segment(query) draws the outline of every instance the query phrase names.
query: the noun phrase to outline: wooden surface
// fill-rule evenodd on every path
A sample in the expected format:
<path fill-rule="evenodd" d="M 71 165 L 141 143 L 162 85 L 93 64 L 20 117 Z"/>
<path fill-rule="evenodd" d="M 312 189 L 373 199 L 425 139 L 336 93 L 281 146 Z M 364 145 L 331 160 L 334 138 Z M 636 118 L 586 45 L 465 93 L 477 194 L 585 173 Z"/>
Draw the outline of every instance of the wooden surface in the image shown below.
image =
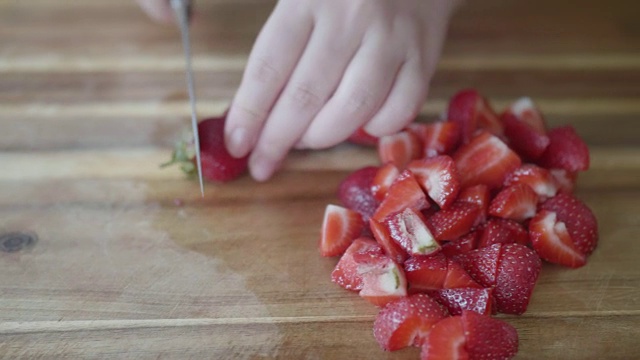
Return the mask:
<path fill-rule="evenodd" d="M 0 357 L 9 359 L 28 358 L 403 359 L 417 359 L 417 348 L 390 354 L 377 349 L 371 330 L 376 309 L 328 281 L 335 261 L 318 256 L 317 241 L 324 206 L 334 201 L 336 185 L 350 170 L 376 162 L 374 151 L 347 146 L 321 152 L 293 154 L 282 173 L 264 185 L 245 178 L 225 186 L 207 185 L 205 200 L 200 200 L 197 184 L 183 179 L 177 170 L 159 170 L 189 118 L 177 29 L 151 24 L 130 1 L 0 0 L 0 236 L 15 231 L 37 236 L 37 241 L 4 243 L 4 249 L 26 247 L 16 252 L 0 252 Z M 593 208 L 600 222 L 600 246 L 584 268 L 572 271 L 545 265 L 528 312 L 520 317 L 501 316 L 516 327 L 520 335 L 520 359 L 640 359 L 640 34 L 637 1 L 583 2 L 486 0 L 473 2 L 456 16 L 424 114 L 427 119 L 439 113 L 454 90 L 471 86 L 481 89 L 499 108 L 523 94 L 535 98 L 553 126 L 571 122 L 592 148 L 592 169 L 581 177 L 577 194 Z M 270 1 L 200 1 L 201 18 L 192 31 L 200 115 L 213 115 L 225 108 L 237 85 L 252 41 L 273 5 Z"/>

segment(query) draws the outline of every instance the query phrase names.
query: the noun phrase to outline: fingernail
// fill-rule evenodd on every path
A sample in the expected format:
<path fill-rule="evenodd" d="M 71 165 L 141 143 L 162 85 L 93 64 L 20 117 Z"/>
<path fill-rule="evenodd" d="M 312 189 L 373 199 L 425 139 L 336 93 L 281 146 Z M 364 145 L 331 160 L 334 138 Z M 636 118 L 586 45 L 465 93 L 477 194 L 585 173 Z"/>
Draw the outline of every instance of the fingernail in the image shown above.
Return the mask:
<path fill-rule="evenodd" d="M 272 175 L 277 165 L 276 162 L 272 161 L 272 160 L 260 155 L 256 155 L 251 157 L 249 166 L 251 174 L 254 179 L 261 182 L 268 180 Z"/>
<path fill-rule="evenodd" d="M 250 147 L 247 130 L 244 128 L 237 128 L 232 131 L 229 140 L 228 149 L 230 154 L 235 157 L 240 158 L 245 156 L 249 151 L 249 147 Z"/>

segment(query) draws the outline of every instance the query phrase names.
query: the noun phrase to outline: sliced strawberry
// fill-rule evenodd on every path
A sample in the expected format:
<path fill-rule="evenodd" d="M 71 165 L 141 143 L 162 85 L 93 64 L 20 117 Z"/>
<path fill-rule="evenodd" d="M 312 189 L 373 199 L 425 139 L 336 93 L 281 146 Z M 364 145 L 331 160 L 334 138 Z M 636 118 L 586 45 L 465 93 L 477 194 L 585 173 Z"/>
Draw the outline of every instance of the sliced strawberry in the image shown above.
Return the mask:
<path fill-rule="evenodd" d="M 507 244 L 502 247 L 497 273 L 496 284 L 494 291 L 497 312 L 520 315 L 525 312 L 541 269 L 541 261 L 538 255 L 532 249 L 520 244 Z"/>
<path fill-rule="evenodd" d="M 467 89 L 461 91 L 454 95 L 450 101 L 447 114 L 450 121 L 457 123 L 460 128 L 463 143 L 469 142 L 477 128 L 485 129 L 495 135 L 502 136 L 504 131 L 502 123 L 489 104 L 487 100 L 483 97 L 475 89 Z"/>
<path fill-rule="evenodd" d="M 589 150 L 584 140 L 580 137 L 572 126 L 565 126 L 552 129 L 547 133 L 550 143 L 538 161 L 538 164 L 546 168 L 560 168 L 572 172 L 588 170 L 590 161 L 589 156 Z"/>
<path fill-rule="evenodd" d="M 454 153 L 453 158 L 457 166 L 462 188 L 479 184 L 485 184 L 491 189 L 501 187 L 508 174 L 512 172 L 521 165 L 521 161 L 518 155 L 511 150 L 504 142 L 497 137 L 487 132 L 482 132 L 471 139 L 469 143 L 463 145 Z"/>
<path fill-rule="evenodd" d="M 473 280 L 471 277 L 461 265 L 452 259 L 448 259 L 447 264 L 447 274 L 444 281 L 443 286 L 445 288 L 482 288 L 482 286 Z"/>
<path fill-rule="evenodd" d="M 423 123 L 414 123 L 409 126 L 407 130 L 411 131 L 419 137 L 423 145 L 423 156 L 427 158 L 442 155 L 450 154 L 458 145 L 460 138 L 460 129 L 457 123 L 449 121 L 441 121 L 439 122 L 431 123 L 427 124 Z"/>
<path fill-rule="evenodd" d="M 397 243 L 392 239 L 387 226 L 371 218 L 369 221 L 370 228 L 376 241 L 377 241 L 384 250 L 384 251 L 391 259 L 400 264 L 402 264 L 409 256 L 403 248 Z"/>
<path fill-rule="evenodd" d="M 512 220 L 497 218 L 491 218 L 485 225 L 482 230 L 482 234 L 477 247 L 487 247 L 496 244 L 502 244 L 517 243 L 525 245 L 529 242 L 529 236 L 526 228 L 520 224 Z"/>
<path fill-rule="evenodd" d="M 458 261 L 472 278 L 482 286 L 488 288 L 492 287 L 496 284 L 496 280 L 499 260 L 503 244 L 495 244 L 491 246 L 470 251 L 466 253 L 456 256 L 454 260 Z"/>
<path fill-rule="evenodd" d="M 478 241 L 480 234 L 480 232 L 476 230 L 471 232 L 464 236 L 456 240 L 452 241 L 446 243 L 441 246 L 441 251 L 445 256 L 449 257 L 453 257 L 460 254 L 465 253 L 472 250 L 477 248 Z"/>
<path fill-rule="evenodd" d="M 521 222 L 535 216 L 538 200 L 538 195 L 528 185 L 522 184 L 516 184 L 503 188 L 492 201 L 489 208 L 489 214 L 493 216 L 509 219 Z"/>
<path fill-rule="evenodd" d="M 389 188 L 394 181 L 400 174 L 400 172 L 396 166 L 391 161 L 379 168 L 375 176 L 372 181 L 371 187 L 371 191 L 373 195 L 378 201 L 382 201 L 386 196 Z"/>
<path fill-rule="evenodd" d="M 440 241 L 449 240 L 454 240 L 468 233 L 474 226 L 480 214 L 480 209 L 476 204 L 467 202 L 455 202 L 450 208 L 440 210 L 428 219 L 428 224 L 435 238 Z"/>
<path fill-rule="evenodd" d="M 559 191 L 569 194 L 573 193 L 577 182 L 578 174 L 577 172 L 571 172 L 564 169 L 551 169 L 549 170 L 557 185 Z"/>
<path fill-rule="evenodd" d="M 474 311 L 480 314 L 488 316 L 492 314 L 492 304 L 493 300 L 492 295 L 492 289 L 488 288 L 449 288 L 429 291 L 428 294 L 438 301 L 441 304 L 446 307 L 451 315 L 461 315 L 463 310 L 467 310 Z"/>
<path fill-rule="evenodd" d="M 382 307 L 391 302 L 403 297 L 407 297 L 407 285 L 405 276 L 401 267 L 391 259 L 385 255 L 380 255 L 376 257 L 372 257 L 368 268 L 364 267 L 358 269 L 363 272 L 363 285 L 359 295 L 372 304 Z"/>
<path fill-rule="evenodd" d="M 598 241 L 598 227 L 596 217 L 587 205 L 579 199 L 569 194 L 561 193 L 541 204 L 541 209 L 552 211 L 556 213 L 558 221 L 565 223 L 567 229 L 575 246 L 579 251 L 588 256 L 593 252 L 597 245 Z"/>
<path fill-rule="evenodd" d="M 543 201 L 551 197 L 555 196 L 558 190 L 558 185 L 550 171 L 541 167 L 531 164 L 523 164 L 523 165 L 510 174 L 505 181 L 504 186 L 509 186 L 517 184 L 524 184 L 530 186 L 538 196 L 539 200 Z"/>
<path fill-rule="evenodd" d="M 447 276 L 448 264 L 447 258 L 441 253 L 439 252 L 428 256 L 418 256 L 410 258 L 404 263 L 404 267 L 407 280 L 409 284 L 409 288 L 412 292 L 443 288 L 445 280 Z"/>
<path fill-rule="evenodd" d="M 505 133 L 510 142 L 510 146 L 519 154 L 527 159 L 533 160 L 538 159 L 549 145 L 550 141 L 546 133 L 546 127 L 540 111 L 536 108 L 530 98 L 521 98 L 514 103 L 502 114 L 501 119 L 505 127 Z"/>
<path fill-rule="evenodd" d="M 486 220 L 491 199 L 491 195 L 488 187 L 484 184 L 480 184 L 465 188 L 461 190 L 458 196 L 458 201 L 462 201 L 474 203 L 478 205 L 481 211 L 478 219 L 475 224 L 476 226 L 486 222 Z"/>
<path fill-rule="evenodd" d="M 434 324 L 448 316 L 446 309 L 436 301 L 430 297 L 424 294 L 416 294 L 408 297 L 397 300 L 389 304 L 379 312 L 374 323 L 374 337 L 383 350 L 392 351 L 398 350 L 413 345 L 420 346 L 423 342 Z"/>
<path fill-rule="evenodd" d="M 546 133 L 547 129 L 545 121 L 541 112 L 529 97 L 522 97 L 509 106 L 502 115 L 502 117 L 509 115 L 514 117 L 530 126 L 537 131 L 541 133 Z"/>
<path fill-rule="evenodd" d="M 429 207 L 430 205 L 414 174 L 407 169 L 398 176 L 389 188 L 387 195 L 382 202 L 374 214 L 372 218 L 378 221 L 382 221 L 391 214 L 403 210 L 408 207 L 419 210 Z"/>
<path fill-rule="evenodd" d="M 410 208 L 405 208 L 403 211 L 392 214 L 385 218 L 384 222 L 389 230 L 389 234 L 393 240 L 397 243 L 409 254 L 413 256 L 420 255 L 427 255 L 435 252 L 439 250 L 440 246 L 425 223 L 426 221 L 420 212 Z"/>
<path fill-rule="evenodd" d="M 362 271 L 358 271 L 362 263 L 363 256 L 377 256 L 383 254 L 382 249 L 375 241 L 367 238 L 359 238 L 353 241 L 353 242 L 342 256 L 331 274 L 332 281 L 347 290 L 358 291 L 362 289 L 363 283 Z"/>
<path fill-rule="evenodd" d="M 369 146 L 373 147 L 377 146 L 379 138 L 369 134 L 361 127 L 354 132 L 347 140 L 348 141 L 354 144 L 365 146 Z"/>
<path fill-rule="evenodd" d="M 465 360 L 472 359 L 466 349 L 466 342 L 465 331 L 461 316 L 451 316 L 436 323 L 432 328 L 425 340 L 421 352 L 420 360 Z"/>
<path fill-rule="evenodd" d="M 401 131 L 394 134 L 381 137 L 378 143 L 378 153 L 381 163 L 393 162 L 399 169 L 404 169 L 407 164 L 412 160 L 420 158 L 422 151 L 422 146 L 418 137 L 409 131 Z"/>
<path fill-rule="evenodd" d="M 328 257 L 341 255 L 361 233 L 364 225 L 364 222 L 360 214 L 352 210 L 335 205 L 329 204 L 325 210 L 321 232 L 320 245 L 320 251 L 322 256 Z"/>
<path fill-rule="evenodd" d="M 511 359 L 518 353 L 518 334 L 514 327 L 503 321 L 476 313 L 478 312 L 463 310 L 461 317 L 465 335 L 465 347 L 469 355 L 469 359 Z"/>
<path fill-rule="evenodd" d="M 460 188 L 456 166 L 452 159 L 447 154 L 435 157 L 411 161 L 408 165 L 407 168 L 414 173 L 419 183 L 432 200 L 442 208 L 449 208 L 457 198 Z"/>
<path fill-rule="evenodd" d="M 586 264 L 586 257 L 575 245 L 569 233 L 565 224 L 557 219 L 556 213 L 548 210 L 541 210 L 531 221 L 529 225 L 529 234 L 532 246 L 541 258 L 549 262 L 573 268 L 581 267 Z"/>
<path fill-rule="evenodd" d="M 366 221 L 373 215 L 379 205 L 379 201 L 374 197 L 371 189 L 373 180 L 378 171 L 378 167 L 368 166 L 357 170 L 348 175 L 339 185 L 338 190 L 338 198 L 344 206 L 360 213 Z"/>

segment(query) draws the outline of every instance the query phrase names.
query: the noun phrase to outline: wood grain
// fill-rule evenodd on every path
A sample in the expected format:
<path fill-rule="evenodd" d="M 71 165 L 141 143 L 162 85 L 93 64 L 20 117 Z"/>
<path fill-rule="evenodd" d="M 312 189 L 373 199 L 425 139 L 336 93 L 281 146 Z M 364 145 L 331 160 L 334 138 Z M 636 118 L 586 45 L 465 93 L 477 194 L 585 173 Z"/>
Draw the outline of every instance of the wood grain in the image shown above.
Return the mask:
<path fill-rule="evenodd" d="M 322 152 L 294 152 L 274 180 L 260 185 L 246 177 L 225 185 L 207 184 L 205 200 L 200 198 L 197 186 L 174 169 L 158 169 L 188 121 L 180 45 L 176 28 L 152 24 L 130 1 L 0 0 L 0 229 L 0 235 L 19 231 L 34 237 L 20 252 L 0 252 L 0 358 L 271 359 L 417 359 L 417 348 L 390 354 L 380 351 L 370 332 L 377 309 L 331 283 L 328 276 L 337 260 L 320 258 L 316 248 L 324 205 L 337 202 L 334 189 L 351 170 L 377 162 L 375 151 L 345 144 Z M 600 224 L 600 245 L 585 267 L 574 271 L 545 264 L 528 312 L 520 317 L 500 316 L 518 329 L 520 337 L 519 359 L 631 359 L 640 357 L 640 266 L 640 216 L 640 28 L 638 3 L 630 0 L 573 2 L 490 0 L 470 3 L 455 16 L 444 52 L 420 121 L 431 121 L 441 113 L 451 95 L 462 87 L 477 87 L 487 94 L 498 109 L 524 94 L 538 101 L 551 126 L 572 123 L 592 148 L 592 169 L 580 176 L 578 194 L 594 211 Z M 246 0 L 198 2 L 201 17 L 192 29 L 201 116 L 223 112 L 238 85 L 252 42 L 275 1 Z"/>

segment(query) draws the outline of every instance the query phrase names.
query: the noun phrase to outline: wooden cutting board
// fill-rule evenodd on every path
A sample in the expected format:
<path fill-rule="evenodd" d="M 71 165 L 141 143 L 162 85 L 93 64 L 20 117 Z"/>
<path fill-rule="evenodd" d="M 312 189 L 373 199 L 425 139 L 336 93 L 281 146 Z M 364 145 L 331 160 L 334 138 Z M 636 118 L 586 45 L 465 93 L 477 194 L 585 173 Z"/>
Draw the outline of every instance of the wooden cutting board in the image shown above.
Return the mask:
<path fill-rule="evenodd" d="M 417 348 L 391 354 L 380 351 L 371 334 L 376 308 L 331 283 L 328 277 L 337 260 L 319 257 L 316 247 L 324 205 L 337 202 L 334 191 L 345 174 L 359 167 L 377 163 L 375 150 L 344 145 L 327 151 L 293 153 L 282 172 L 268 183 L 258 184 L 247 178 L 222 186 L 207 183 L 205 199 L 200 199 L 197 183 L 184 179 L 176 169 L 158 169 L 189 120 L 180 44 L 176 28 L 151 24 L 130 1 L 0 1 L 0 256 L 0 358 L 51 358 L 418 359 Z M 640 48 L 639 6 L 636 1 L 582 1 L 578 7 L 567 2 L 487 0 L 471 3 L 457 15 L 422 118 L 430 120 L 443 110 L 449 96 L 462 87 L 476 87 L 490 97 L 498 110 L 522 94 L 537 100 L 551 126 L 572 123 L 592 148 L 592 169 L 580 177 L 578 196 L 594 209 L 600 224 L 600 245 L 585 267 L 573 271 L 545 264 L 528 312 L 521 317 L 499 316 L 519 329 L 521 359 L 640 359 Z M 252 42 L 273 5 L 270 1 L 199 1 L 201 16 L 193 29 L 196 77 L 202 117 L 224 111 L 238 84 Z"/>

